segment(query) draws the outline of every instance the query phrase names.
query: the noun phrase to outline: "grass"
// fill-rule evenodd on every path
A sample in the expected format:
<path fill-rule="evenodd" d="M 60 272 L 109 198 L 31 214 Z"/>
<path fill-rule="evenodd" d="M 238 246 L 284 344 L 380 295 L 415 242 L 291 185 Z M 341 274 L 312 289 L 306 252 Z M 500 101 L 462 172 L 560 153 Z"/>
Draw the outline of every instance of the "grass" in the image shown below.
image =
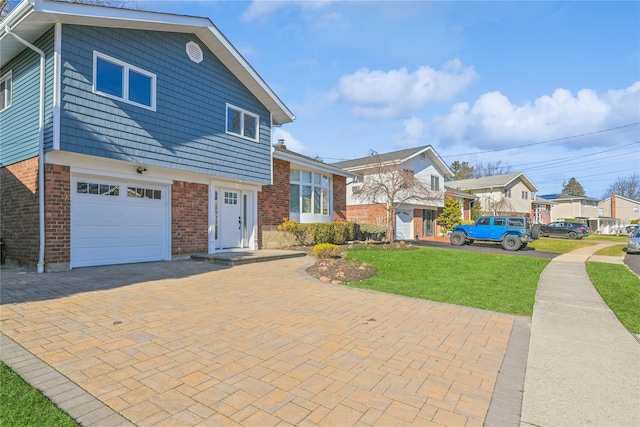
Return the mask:
<path fill-rule="evenodd" d="M 618 244 L 620 245 L 615 245 L 604 248 L 596 252 L 594 255 L 609 256 L 624 256 L 626 253 L 625 248 L 628 246 L 625 244 Z"/>
<path fill-rule="evenodd" d="M 593 262 L 586 262 L 586 268 L 592 282 L 606 303 L 615 314 L 623 325 L 632 333 L 636 334 L 640 334 L 640 278 L 623 265 Z"/>
<path fill-rule="evenodd" d="M 556 253 L 564 254 L 576 249 L 594 245 L 595 243 L 582 240 L 573 240 L 558 238 L 547 238 L 543 237 L 529 244 L 528 247 L 536 250 L 536 251 Z"/>
<path fill-rule="evenodd" d="M 0 420 L 2 427 L 36 427 L 47 426 L 66 427 L 77 426 L 74 420 L 58 408 L 48 399 L 37 390 L 31 386 L 6 365 L 0 362 Z"/>
<path fill-rule="evenodd" d="M 593 235 L 593 234 L 584 238 L 583 240 L 590 241 L 590 240 L 601 241 L 625 242 L 629 241 L 629 236 L 627 235 L 618 235 L 620 236 L 612 235 Z"/>
<path fill-rule="evenodd" d="M 377 275 L 361 282 L 349 282 L 348 286 L 375 290 L 390 293 L 483 309 L 498 312 L 532 316 L 535 294 L 540 274 L 551 260 L 531 257 L 477 253 L 435 248 L 422 248 L 415 250 L 385 250 L 381 248 L 364 246 L 347 251 L 347 256 L 370 264 L 378 269 Z"/>

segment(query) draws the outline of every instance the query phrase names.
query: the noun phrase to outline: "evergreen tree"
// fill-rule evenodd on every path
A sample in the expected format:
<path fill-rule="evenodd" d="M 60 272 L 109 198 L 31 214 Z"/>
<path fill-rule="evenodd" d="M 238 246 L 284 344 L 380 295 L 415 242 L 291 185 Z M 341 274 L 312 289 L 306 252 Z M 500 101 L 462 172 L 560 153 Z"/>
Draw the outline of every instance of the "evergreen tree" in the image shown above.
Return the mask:
<path fill-rule="evenodd" d="M 581 184 L 573 177 L 565 184 L 562 190 L 562 194 L 574 196 L 580 196 L 585 197 L 585 191 Z"/>
<path fill-rule="evenodd" d="M 462 204 L 458 201 L 452 197 L 448 196 L 445 198 L 445 202 L 443 210 L 438 218 L 438 224 L 446 231 L 451 231 L 455 225 L 459 225 L 461 222 L 461 210 Z"/>
<path fill-rule="evenodd" d="M 453 180 L 460 180 L 473 178 L 474 172 L 474 167 L 469 165 L 468 162 L 464 162 L 454 161 L 450 166 L 451 170 L 454 174 Z"/>

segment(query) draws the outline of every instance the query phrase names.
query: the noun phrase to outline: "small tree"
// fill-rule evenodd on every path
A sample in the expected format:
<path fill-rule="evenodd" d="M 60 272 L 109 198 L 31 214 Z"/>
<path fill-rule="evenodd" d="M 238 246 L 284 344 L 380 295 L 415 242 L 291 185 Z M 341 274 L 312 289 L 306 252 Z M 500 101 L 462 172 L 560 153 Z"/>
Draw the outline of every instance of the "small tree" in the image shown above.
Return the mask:
<path fill-rule="evenodd" d="M 581 184 L 573 177 L 569 181 L 565 183 L 561 193 L 574 196 L 585 196 L 585 191 Z"/>
<path fill-rule="evenodd" d="M 438 218 L 438 224 L 446 231 L 451 231 L 453 227 L 461 223 L 461 211 L 462 203 L 450 196 L 446 196 L 443 210 Z"/>
<path fill-rule="evenodd" d="M 423 204 L 442 200 L 444 192 L 431 189 L 431 183 L 427 182 L 410 170 L 404 169 L 403 164 L 398 162 L 382 162 L 379 155 L 375 155 L 377 164 L 363 174 L 363 182 L 355 196 L 358 200 L 376 204 L 384 208 L 386 215 L 386 238 L 389 242 L 394 240 L 395 232 L 395 214 L 397 209 L 404 204 Z"/>
<path fill-rule="evenodd" d="M 482 215 L 482 206 L 480 202 L 479 201 L 475 201 L 471 203 L 470 214 L 470 219 L 474 221 L 480 216 Z"/>

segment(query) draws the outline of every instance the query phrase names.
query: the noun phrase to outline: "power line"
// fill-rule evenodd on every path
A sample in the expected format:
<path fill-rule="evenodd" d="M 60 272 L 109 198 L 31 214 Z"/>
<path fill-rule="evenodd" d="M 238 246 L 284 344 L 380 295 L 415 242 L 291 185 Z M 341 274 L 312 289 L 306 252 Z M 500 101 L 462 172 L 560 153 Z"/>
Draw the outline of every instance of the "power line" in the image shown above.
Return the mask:
<path fill-rule="evenodd" d="M 572 139 L 574 139 L 582 137 L 595 135 L 603 133 L 623 129 L 640 124 L 640 122 L 635 122 L 629 124 L 607 129 L 585 133 L 576 135 L 537 142 L 504 148 L 501 148 L 489 150 L 470 153 L 456 154 L 452 155 L 440 156 L 443 158 L 452 157 L 456 157 L 497 152 L 500 151 L 505 151 L 514 149 L 534 146 Z"/>

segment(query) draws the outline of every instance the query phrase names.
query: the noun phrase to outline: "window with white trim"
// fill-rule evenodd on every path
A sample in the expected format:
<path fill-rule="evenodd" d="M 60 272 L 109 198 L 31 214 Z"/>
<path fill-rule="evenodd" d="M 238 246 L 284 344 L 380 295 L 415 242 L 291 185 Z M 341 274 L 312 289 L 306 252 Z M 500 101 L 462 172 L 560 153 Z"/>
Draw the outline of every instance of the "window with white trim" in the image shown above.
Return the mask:
<path fill-rule="evenodd" d="M 439 176 L 432 175 L 431 178 L 431 190 L 434 191 L 440 191 L 440 187 L 439 183 L 440 181 Z"/>
<path fill-rule="evenodd" d="M 526 200 L 530 197 L 527 196 L 529 196 L 529 192 L 525 191 L 522 191 L 521 196 L 522 194 L 522 199 Z"/>
<path fill-rule="evenodd" d="M 304 170 L 290 169 L 290 212 L 312 214 L 329 215 L 330 210 L 331 190 L 331 181 L 329 175 Z"/>
<path fill-rule="evenodd" d="M 12 103 L 12 72 L 10 71 L 0 78 L 0 112 L 10 107 Z"/>
<path fill-rule="evenodd" d="M 102 95 L 120 100 L 135 105 L 156 111 L 156 75 L 124 62 L 95 51 L 94 50 L 93 83 L 93 91 Z"/>
<path fill-rule="evenodd" d="M 258 127 L 259 123 L 259 116 L 234 106 L 227 104 L 226 125 L 226 133 L 243 137 L 257 142 L 259 139 Z"/>
<path fill-rule="evenodd" d="M 504 196 L 507 198 L 511 198 L 511 190 L 509 189 L 505 189 L 504 192 Z"/>
<path fill-rule="evenodd" d="M 76 192 L 80 194 L 88 194 L 106 196 L 119 196 L 119 186 L 107 184 L 86 182 L 77 182 Z"/>

